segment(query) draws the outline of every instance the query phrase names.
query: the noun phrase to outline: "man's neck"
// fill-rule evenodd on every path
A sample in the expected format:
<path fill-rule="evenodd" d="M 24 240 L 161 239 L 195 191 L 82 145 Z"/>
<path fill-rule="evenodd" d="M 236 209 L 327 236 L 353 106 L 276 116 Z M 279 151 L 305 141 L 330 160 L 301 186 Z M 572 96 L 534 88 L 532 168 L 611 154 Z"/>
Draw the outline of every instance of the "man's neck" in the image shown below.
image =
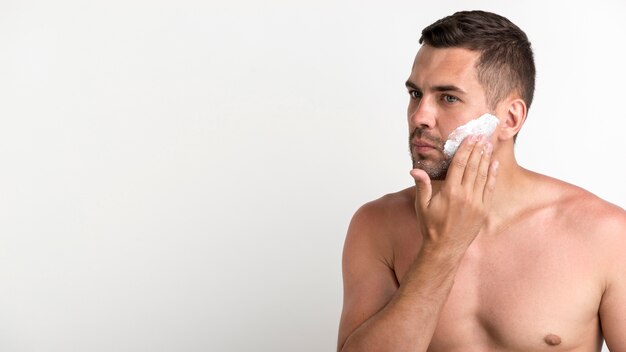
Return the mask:
<path fill-rule="evenodd" d="M 497 227 L 499 223 L 506 222 L 527 208 L 528 203 L 533 185 L 531 178 L 533 173 L 525 169 L 518 165 L 512 152 L 507 156 L 502 155 L 498 158 L 499 166 L 497 173 L 496 183 L 490 208 L 488 222 Z M 445 181 L 432 181 L 433 194 L 439 191 Z"/>

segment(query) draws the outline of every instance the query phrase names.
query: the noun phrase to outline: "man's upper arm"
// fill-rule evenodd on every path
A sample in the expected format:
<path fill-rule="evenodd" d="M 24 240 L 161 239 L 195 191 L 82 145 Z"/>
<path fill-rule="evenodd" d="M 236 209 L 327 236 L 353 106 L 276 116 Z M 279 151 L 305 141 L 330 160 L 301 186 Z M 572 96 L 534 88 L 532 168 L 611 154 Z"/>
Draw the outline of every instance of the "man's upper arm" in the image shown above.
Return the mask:
<path fill-rule="evenodd" d="M 365 321 L 375 314 L 387 304 L 397 290 L 398 285 L 390 262 L 392 249 L 384 227 L 384 215 L 380 205 L 373 203 L 368 203 L 356 212 L 349 227 L 344 246 L 343 257 L 343 278 L 344 292 L 343 309 L 339 329 L 338 350 L 340 350 L 348 337 Z"/>
<path fill-rule="evenodd" d="M 626 352 L 626 239 L 626 213 L 620 209 L 615 217 L 610 221 L 609 230 L 609 239 L 611 250 L 609 254 L 610 258 L 606 287 L 602 300 L 599 311 L 603 333 L 607 346 L 611 352 Z"/>

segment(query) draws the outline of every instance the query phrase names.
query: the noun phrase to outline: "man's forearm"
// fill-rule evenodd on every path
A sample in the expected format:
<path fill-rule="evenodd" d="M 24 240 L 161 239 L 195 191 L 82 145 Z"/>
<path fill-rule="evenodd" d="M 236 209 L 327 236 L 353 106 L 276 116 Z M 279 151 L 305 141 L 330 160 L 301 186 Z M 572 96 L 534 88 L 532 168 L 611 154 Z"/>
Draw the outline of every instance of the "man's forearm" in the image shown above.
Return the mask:
<path fill-rule="evenodd" d="M 410 170 L 416 185 L 415 210 L 422 237 L 422 247 L 407 274 L 403 278 L 399 288 L 390 301 L 378 312 L 362 323 L 346 340 L 341 351 L 426 351 L 429 345 L 438 322 L 440 313 L 451 291 L 458 268 L 465 253 L 484 225 L 490 207 L 496 180 L 498 161 L 491 162 L 492 145 L 483 137 L 471 136 L 464 140 L 453 158 L 443 183 L 436 184 L 437 188 L 433 194 L 433 184 L 427 172 L 418 168 Z"/>
<path fill-rule="evenodd" d="M 432 338 L 442 309 L 454 283 L 454 278 L 464 253 L 443 253 L 439 251 L 430 251 L 423 248 L 400 284 L 399 288 L 393 297 L 384 308 L 364 322 L 349 336 L 341 349 L 342 352 L 359 351 L 392 351 L 396 352 L 409 351 L 426 351 Z"/>

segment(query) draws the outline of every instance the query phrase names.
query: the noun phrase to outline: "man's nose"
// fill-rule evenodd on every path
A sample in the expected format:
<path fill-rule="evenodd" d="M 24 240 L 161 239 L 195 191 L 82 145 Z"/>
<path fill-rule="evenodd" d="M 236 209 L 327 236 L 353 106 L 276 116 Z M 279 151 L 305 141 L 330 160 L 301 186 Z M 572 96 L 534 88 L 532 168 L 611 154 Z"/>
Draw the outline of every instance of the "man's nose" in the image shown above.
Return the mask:
<path fill-rule="evenodd" d="M 435 118 L 436 114 L 436 110 L 433 104 L 426 99 L 422 98 L 420 101 L 413 104 L 409 108 L 409 121 L 412 127 L 417 128 L 433 128 L 436 122 Z"/>

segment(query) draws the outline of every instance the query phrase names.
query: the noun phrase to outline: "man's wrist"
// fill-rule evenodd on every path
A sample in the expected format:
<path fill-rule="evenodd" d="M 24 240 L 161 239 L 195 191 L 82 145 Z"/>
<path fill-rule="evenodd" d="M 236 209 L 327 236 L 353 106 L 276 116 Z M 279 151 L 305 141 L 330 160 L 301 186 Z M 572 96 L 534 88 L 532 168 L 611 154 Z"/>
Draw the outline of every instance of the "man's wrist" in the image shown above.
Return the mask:
<path fill-rule="evenodd" d="M 461 261 L 467 250 L 468 246 L 458 244 L 442 243 L 436 243 L 429 241 L 424 241 L 418 255 L 429 261 L 427 262 L 436 262 L 440 264 L 450 263 L 457 264 Z"/>

